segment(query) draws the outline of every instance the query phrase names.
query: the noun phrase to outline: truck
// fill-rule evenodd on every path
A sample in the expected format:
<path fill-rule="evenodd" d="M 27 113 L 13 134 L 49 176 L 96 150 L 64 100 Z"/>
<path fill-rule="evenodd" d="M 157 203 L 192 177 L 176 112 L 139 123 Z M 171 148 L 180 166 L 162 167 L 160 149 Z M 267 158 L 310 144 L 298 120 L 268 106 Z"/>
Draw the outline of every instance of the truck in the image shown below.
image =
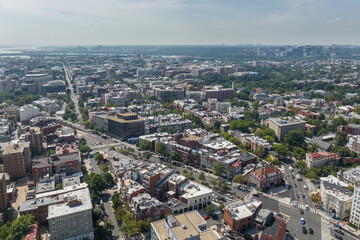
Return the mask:
<path fill-rule="evenodd" d="M 296 180 L 301 181 L 302 179 L 300 174 L 298 174 L 300 173 L 296 174 Z"/>

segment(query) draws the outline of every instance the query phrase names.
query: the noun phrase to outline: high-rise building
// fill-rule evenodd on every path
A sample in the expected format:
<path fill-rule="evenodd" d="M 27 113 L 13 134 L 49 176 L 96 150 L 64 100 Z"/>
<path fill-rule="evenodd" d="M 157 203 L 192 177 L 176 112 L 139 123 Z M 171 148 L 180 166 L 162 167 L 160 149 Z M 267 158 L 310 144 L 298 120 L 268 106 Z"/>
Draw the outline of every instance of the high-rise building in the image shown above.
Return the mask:
<path fill-rule="evenodd" d="M 352 205 L 350 217 L 350 223 L 354 224 L 358 229 L 360 226 L 360 187 L 358 187 L 354 189 L 353 197 L 352 201 Z"/>
<path fill-rule="evenodd" d="M 31 158 L 30 143 L 28 142 L 20 142 L 18 143 L 4 146 L 3 149 L 3 158 L 4 172 L 8 173 L 9 174 L 11 179 L 16 178 L 21 178 L 25 176 L 25 172 L 31 169 Z"/>
<path fill-rule="evenodd" d="M 6 178 L 6 174 L 4 173 L 0 173 L 0 212 L 4 212 L 7 208 L 8 203 L 7 194 Z"/>
<path fill-rule="evenodd" d="M 42 144 L 43 136 L 40 128 L 38 127 L 32 127 L 25 135 L 25 141 L 30 142 L 30 147 L 31 151 L 35 154 L 42 154 Z"/>
<path fill-rule="evenodd" d="M 145 123 L 143 119 L 139 115 L 132 113 L 126 113 L 122 114 L 118 114 L 117 116 L 110 117 L 108 120 L 108 133 L 115 136 L 120 138 L 121 139 L 126 140 L 130 138 L 137 137 L 144 135 L 145 129 Z"/>

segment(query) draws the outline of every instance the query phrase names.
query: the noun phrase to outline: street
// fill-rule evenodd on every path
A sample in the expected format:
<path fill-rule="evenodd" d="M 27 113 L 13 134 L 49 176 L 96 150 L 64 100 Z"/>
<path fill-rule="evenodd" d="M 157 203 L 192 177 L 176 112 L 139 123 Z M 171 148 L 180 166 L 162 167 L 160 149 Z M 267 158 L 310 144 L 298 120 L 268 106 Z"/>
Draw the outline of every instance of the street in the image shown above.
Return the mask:
<path fill-rule="evenodd" d="M 78 117 L 79 121 L 79 123 L 82 123 L 82 119 L 81 114 L 79 110 L 78 100 L 78 96 L 74 93 L 74 91 L 72 83 L 72 76 L 70 74 L 69 70 L 65 64 L 64 62 L 63 67 L 65 74 L 65 79 L 71 92 L 70 97 L 73 102 L 74 102 L 76 113 Z"/>

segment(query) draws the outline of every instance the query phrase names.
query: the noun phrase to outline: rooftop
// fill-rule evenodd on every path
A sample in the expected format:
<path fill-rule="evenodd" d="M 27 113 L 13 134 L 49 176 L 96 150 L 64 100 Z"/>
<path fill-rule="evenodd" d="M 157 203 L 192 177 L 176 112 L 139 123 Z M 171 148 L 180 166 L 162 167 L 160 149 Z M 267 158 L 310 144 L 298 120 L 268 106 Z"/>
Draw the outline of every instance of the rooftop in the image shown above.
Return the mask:
<path fill-rule="evenodd" d="M 238 220 L 245 218 L 252 217 L 260 206 L 261 206 L 262 202 L 255 200 L 256 201 L 247 202 L 239 201 L 233 202 L 227 205 L 226 208 L 226 209 L 230 211 L 231 213 L 232 218 Z"/>
<path fill-rule="evenodd" d="M 24 151 L 24 148 L 31 146 L 29 142 L 19 142 L 16 144 L 7 145 L 3 146 L 3 155 L 7 154 L 20 153 Z"/>

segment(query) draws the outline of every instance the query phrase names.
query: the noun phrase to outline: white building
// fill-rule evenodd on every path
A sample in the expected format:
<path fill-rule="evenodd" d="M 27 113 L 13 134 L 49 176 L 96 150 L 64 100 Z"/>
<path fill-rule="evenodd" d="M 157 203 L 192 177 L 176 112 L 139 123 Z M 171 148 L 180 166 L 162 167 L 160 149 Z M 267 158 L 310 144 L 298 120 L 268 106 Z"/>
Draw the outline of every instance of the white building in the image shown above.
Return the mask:
<path fill-rule="evenodd" d="M 31 119 L 33 117 L 37 116 L 39 113 L 39 108 L 30 104 L 26 105 L 25 105 L 20 108 L 20 121 L 27 121 Z"/>
<path fill-rule="evenodd" d="M 360 226 L 360 187 L 356 187 L 353 194 L 352 209 L 351 207 L 350 223 L 354 224 L 358 229 Z"/>
<path fill-rule="evenodd" d="M 89 189 L 86 188 L 71 192 L 64 195 L 64 202 L 60 204 L 49 205 L 48 212 L 49 232 L 52 239 L 60 240 L 71 239 L 81 239 L 85 238 L 94 239 L 93 225 L 92 218 L 92 206 Z"/>
<path fill-rule="evenodd" d="M 325 208 L 325 212 L 341 220 L 348 218 L 350 216 L 352 201 L 352 194 L 348 188 L 347 189 L 347 184 L 339 180 L 335 176 L 330 175 L 330 176 L 319 179 L 321 180 L 320 189 L 320 193 L 324 208 Z"/>
<path fill-rule="evenodd" d="M 206 206 L 211 204 L 213 196 L 212 195 L 213 191 L 212 189 L 193 181 L 190 181 L 180 187 L 180 192 L 182 193 L 179 198 L 179 199 L 185 203 L 189 205 L 189 210 L 195 210 L 204 208 Z"/>

